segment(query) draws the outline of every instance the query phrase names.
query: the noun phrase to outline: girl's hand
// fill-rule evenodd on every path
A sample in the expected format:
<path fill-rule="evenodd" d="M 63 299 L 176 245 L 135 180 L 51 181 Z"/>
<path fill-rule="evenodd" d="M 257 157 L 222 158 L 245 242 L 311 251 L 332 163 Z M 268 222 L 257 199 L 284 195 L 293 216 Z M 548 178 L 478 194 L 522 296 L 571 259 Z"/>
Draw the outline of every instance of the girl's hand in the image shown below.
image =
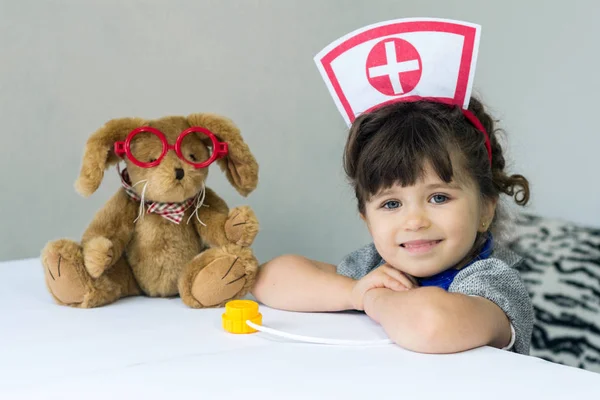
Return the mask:
<path fill-rule="evenodd" d="M 386 264 L 385 264 L 372 271 L 361 279 L 355 282 L 351 292 L 351 305 L 357 310 L 364 310 L 364 296 L 369 290 L 379 288 L 385 288 L 396 291 L 410 290 L 418 286 L 414 278 Z"/>

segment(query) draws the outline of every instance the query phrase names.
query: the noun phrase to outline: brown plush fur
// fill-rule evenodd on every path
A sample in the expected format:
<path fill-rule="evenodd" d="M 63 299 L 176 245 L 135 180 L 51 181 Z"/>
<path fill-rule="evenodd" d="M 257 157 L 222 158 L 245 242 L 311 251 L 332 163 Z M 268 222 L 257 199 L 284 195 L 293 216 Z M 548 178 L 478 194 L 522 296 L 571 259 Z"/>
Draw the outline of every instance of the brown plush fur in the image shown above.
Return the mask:
<path fill-rule="evenodd" d="M 54 299 L 60 304 L 85 308 L 102 306 L 123 297 L 143 294 L 163 297 L 180 295 L 186 305 L 197 308 L 222 306 L 226 301 L 244 296 L 253 284 L 258 264 L 249 247 L 258 233 L 258 222 L 252 210 L 247 205 L 229 210 L 226 203 L 213 190 L 206 188 L 204 204 L 198 211 L 198 216 L 205 226 L 194 216 L 187 222 L 195 207 L 187 209 L 180 225 L 153 213 L 144 213 L 137 221 L 140 203 L 127 195 L 122 187 L 96 214 L 79 243 L 64 239 L 49 242 L 42 251 L 41 257 L 47 286 Z M 75 186 L 78 192 L 87 197 L 97 190 L 107 169 L 121 160 L 113 151 L 115 141 L 123 141 L 132 130 L 141 126 L 151 126 L 163 132 L 170 144 L 174 144 L 179 134 L 190 126 L 201 126 L 213 132 L 221 142 L 228 142 L 229 156 L 217 161 L 229 181 L 240 194 L 246 196 L 255 189 L 258 182 L 258 165 L 236 126 L 229 119 L 213 114 L 194 114 L 187 117 L 172 116 L 148 121 L 137 118 L 112 119 L 92 135 L 87 142 L 80 174 Z M 174 151 L 169 151 L 158 167 L 140 168 L 124 157 L 124 161 L 133 184 L 146 180 L 145 200 L 161 202 L 181 202 L 199 193 L 207 177 L 209 168 L 197 169 L 178 158 Z M 182 151 L 205 158 L 209 153 L 211 143 L 203 141 L 200 135 L 186 137 Z M 155 142 L 145 138 L 132 143 L 137 154 L 149 161 L 161 153 Z M 181 181 L 175 178 L 175 168 L 185 171 Z M 145 184 L 133 186 L 140 197 Z"/>

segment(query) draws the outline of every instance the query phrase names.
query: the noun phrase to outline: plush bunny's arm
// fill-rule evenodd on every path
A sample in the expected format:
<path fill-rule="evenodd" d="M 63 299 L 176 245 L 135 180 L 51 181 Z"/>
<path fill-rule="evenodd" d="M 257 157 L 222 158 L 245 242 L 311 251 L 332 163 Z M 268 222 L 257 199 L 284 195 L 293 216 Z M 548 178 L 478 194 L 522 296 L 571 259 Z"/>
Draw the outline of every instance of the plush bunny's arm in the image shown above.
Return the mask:
<path fill-rule="evenodd" d="M 89 273 L 94 277 L 98 277 L 108 268 L 118 261 L 132 236 L 138 209 L 137 204 L 128 197 L 124 190 L 119 190 L 97 213 L 83 235 L 82 243 L 85 266 Z"/>
<path fill-rule="evenodd" d="M 206 188 L 206 192 L 203 206 L 198 209 L 197 215 L 192 216 L 198 233 L 203 240 L 211 247 L 215 247 L 224 245 L 230 243 L 225 230 L 225 224 L 228 218 L 229 213 L 229 209 L 225 201 L 218 196 L 213 190 Z"/>

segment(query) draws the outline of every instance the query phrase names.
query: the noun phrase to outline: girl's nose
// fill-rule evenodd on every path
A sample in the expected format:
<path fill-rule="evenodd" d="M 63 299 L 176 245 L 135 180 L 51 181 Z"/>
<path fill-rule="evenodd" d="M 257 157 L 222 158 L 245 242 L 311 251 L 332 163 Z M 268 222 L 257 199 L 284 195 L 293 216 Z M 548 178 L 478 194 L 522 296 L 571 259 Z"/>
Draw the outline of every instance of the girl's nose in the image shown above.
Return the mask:
<path fill-rule="evenodd" d="M 430 221 L 425 211 L 420 208 L 415 208 L 417 209 L 407 210 L 408 214 L 407 214 L 404 222 L 404 226 L 406 230 L 411 231 L 416 231 L 430 227 Z"/>

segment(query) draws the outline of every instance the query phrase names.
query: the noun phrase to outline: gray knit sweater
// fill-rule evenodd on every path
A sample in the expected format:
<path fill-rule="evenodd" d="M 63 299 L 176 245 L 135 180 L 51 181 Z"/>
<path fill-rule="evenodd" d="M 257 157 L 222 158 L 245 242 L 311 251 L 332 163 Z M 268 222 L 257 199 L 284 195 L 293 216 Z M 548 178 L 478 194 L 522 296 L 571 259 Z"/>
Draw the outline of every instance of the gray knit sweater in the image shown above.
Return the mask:
<path fill-rule="evenodd" d="M 522 354 L 529 354 L 530 345 L 534 319 L 533 309 L 530 297 L 519 273 L 515 268 L 519 263 L 523 262 L 522 258 L 513 252 L 505 248 L 496 246 L 489 258 L 477 261 L 466 267 L 457 274 L 449 287 L 448 291 L 486 298 L 498 305 L 505 313 L 509 319 L 515 334 L 513 338 L 514 344 L 509 350 Z M 337 267 L 337 273 L 356 279 L 360 279 L 374 269 L 381 265 L 383 260 L 372 243 L 349 254 Z"/>

